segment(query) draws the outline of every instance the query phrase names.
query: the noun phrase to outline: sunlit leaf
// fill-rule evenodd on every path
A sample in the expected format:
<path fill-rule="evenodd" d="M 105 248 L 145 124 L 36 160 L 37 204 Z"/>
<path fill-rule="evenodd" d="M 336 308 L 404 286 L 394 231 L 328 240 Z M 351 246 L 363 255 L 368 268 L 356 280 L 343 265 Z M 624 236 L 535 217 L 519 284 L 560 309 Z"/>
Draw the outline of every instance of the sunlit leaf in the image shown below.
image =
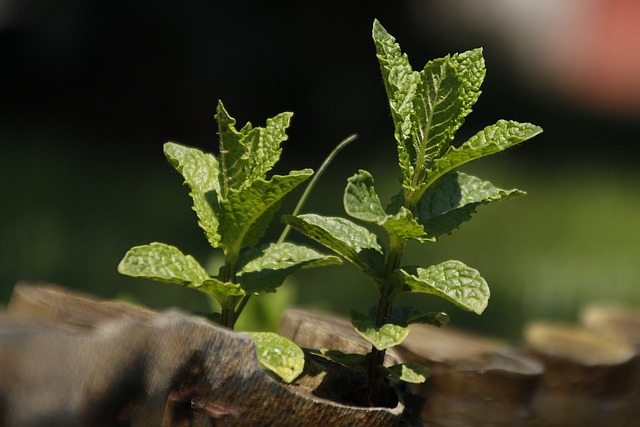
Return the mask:
<path fill-rule="evenodd" d="M 296 344 L 289 340 L 274 333 L 268 332 L 250 333 L 256 346 L 257 357 L 260 364 L 280 377 L 286 383 L 290 383 L 296 379 L 303 371 L 305 362 L 304 353 Z"/>
<path fill-rule="evenodd" d="M 267 172 L 271 170 L 280 158 L 281 152 L 280 144 L 287 139 L 286 131 L 293 113 L 285 112 L 267 120 L 265 127 L 254 127 L 248 122 L 240 131 L 235 128 L 236 121 L 228 113 L 221 102 L 218 103 L 216 118 L 218 123 L 220 142 L 220 159 L 222 175 L 221 184 L 224 199 L 226 198 L 230 190 L 247 188 L 254 181 L 260 179 L 266 179 Z"/>
<path fill-rule="evenodd" d="M 384 266 L 384 254 L 376 235 L 365 228 L 354 223 L 344 218 L 334 217 L 326 217 L 314 214 L 306 214 L 296 216 L 286 215 L 281 218 L 284 222 L 303 234 L 329 248 L 355 265 L 373 278 L 381 277 Z"/>
<path fill-rule="evenodd" d="M 495 124 L 487 127 L 472 137 L 459 147 L 450 147 L 442 157 L 436 160 L 433 166 L 428 172 L 429 178 L 425 185 L 425 189 L 445 174 L 464 164 L 476 159 L 494 154 L 500 152 L 523 142 L 541 133 L 542 129 L 538 126 L 528 123 L 520 123 L 513 121 L 500 120 Z"/>
<path fill-rule="evenodd" d="M 183 176 L 190 189 L 190 195 L 193 201 L 193 208 L 197 215 L 199 225 L 203 230 L 209 242 L 214 248 L 218 247 L 221 237 L 218 231 L 219 221 L 212 207 L 217 205 L 220 191 L 218 178 L 219 172 L 218 162 L 214 156 L 197 149 L 170 142 L 164 144 L 164 152 L 171 165 Z"/>
<path fill-rule="evenodd" d="M 357 333 L 379 350 L 384 350 L 388 348 L 396 346 L 403 342 L 409 332 L 409 328 L 407 327 L 394 324 L 385 324 L 377 328 L 375 320 L 368 316 L 362 314 L 355 311 L 351 311 L 351 321 Z"/>
<path fill-rule="evenodd" d="M 425 293 L 439 296 L 465 310 L 481 314 L 487 306 L 490 295 L 489 287 L 478 271 L 465 265 L 459 261 L 451 260 L 425 268 L 410 266 L 399 269 L 394 272 L 394 278 L 399 285 L 405 287 L 411 292 Z"/>
<path fill-rule="evenodd" d="M 232 248 L 238 252 L 240 248 L 254 246 L 264 234 L 275 211 L 279 208 L 281 199 L 288 193 L 310 177 L 313 172 L 309 169 L 298 171 L 292 171 L 289 175 L 283 176 L 276 175 L 270 180 L 259 179 L 252 182 L 246 189 L 240 190 L 230 189 L 226 200 L 221 200 L 219 216 L 221 238 L 221 245 L 226 248 Z"/>
<path fill-rule="evenodd" d="M 239 262 L 239 270 L 237 278 L 244 291 L 248 293 L 256 293 L 275 292 L 277 288 L 283 284 L 285 278 L 301 269 L 343 263 L 338 257 L 325 255 L 309 248 L 291 243 L 284 242 L 279 244 L 273 243 L 259 249 L 251 248 L 243 253 Z"/>
<path fill-rule="evenodd" d="M 118 267 L 118 271 L 122 274 L 134 277 L 140 277 L 162 282 L 183 286 L 198 290 L 214 297 L 218 302 L 222 302 L 226 297 L 244 295 L 244 291 L 236 284 L 221 281 L 208 275 L 204 269 L 192 256 L 183 254 L 178 248 L 161 243 L 152 243 L 147 245 L 133 247 L 125 255 Z"/>
<path fill-rule="evenodd" d="M 408 383 L 412 383 L 416 384 L 425 382 L 430 375 L 430 370 L 425 366 L 415 363 L 408 363 L 404 364 L 400 364 L 388 367 L 381 366 L 379 370 L 397 379 Z"/>
<path fill-rule="evenodd" d="M 423 226 L 417 223 L 412 214 L 408 209 L 401 207 L 392 214 L 387 214 L 382 207 L 378 196 L 375 190 L 373 178 L 369 172 L 360 169 L 359 173 L 349 178 L 344 195 L 344 203 L 345 211 L 352 217 L 384 227 L 388 233 L 399 239 L 414 239 L 422 241 L 426 237 Z"/>
<path fill-rule="evenodd" d="M 454 171 L 445 175 L 425 192 L 414 209 L 417 221 L 424 226 L 427 235 L 434 239 L 445 234 L 449 234 L 463 223 L 471 219 L 478 206 L 522 196 L 526 193 L 516 189 L 506 190 L 496 187 L 492 183 L 470 175 Z"/>

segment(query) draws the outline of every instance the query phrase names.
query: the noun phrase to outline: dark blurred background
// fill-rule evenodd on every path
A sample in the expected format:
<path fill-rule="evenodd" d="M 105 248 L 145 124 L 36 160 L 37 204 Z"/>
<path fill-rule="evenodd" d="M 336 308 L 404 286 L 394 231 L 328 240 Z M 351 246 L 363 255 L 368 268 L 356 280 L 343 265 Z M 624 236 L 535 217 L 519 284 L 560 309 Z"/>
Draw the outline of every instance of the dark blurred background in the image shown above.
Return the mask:
<path fill-rule="evenodd" d="M 525 198 L 479 209 L 473 221 L 435 245 L 409 247 L 406 262 L 424 264 L 456 257 L 481 271 L 492 288 L 492 301 L 480 319 L 423 295 L 413 296 L 413 303 L 449 311 L 455 325 L 517 340 L 523 323 L 530 318 L 574 319 L 579 306 L 601 299 L 640 307 L 640 202 L 637 157 L 640 126 L 640 5 L 631 0 L 527 0 L 441 0 L 293 2 L 187 0 L 179 2 L 164 0 L 0 0 L 0 139 L 2 143 L 0 191 L 0 302 L 7 302 L 13 286 L 19 280 L 45 280 L 111 298 L 120 298 L 160 308 L 176 305 L 196 312 L 208 309 L 210 303 L 195 292 L 117 275 L 116 265 L 129 247 L 157 240 L 175 245 L 205 263 L 216 259 L 197 226 L 186 188 L 162 155 L 162 144 L 169 140 L 216 151 L 215 105 L 219 98 L 238 122 L 259 125 L 282 110 L 295 113 L 278 172 L 307 167 L 315 168 L 339 141 L 353 132 L 360 136 L 333 163 L 305 209 L 326 214 L 342 214 L 341 195 L 347 178 L 361 168 L 372 171 L 383 199 L 395 193 L 398 175 L 392 125 L 371 37 L 371 24 L 375 17 L 396 37 L 415 68 L 446 54 L 483 46 L 488 70 L 481 98 L 459 133 L 459 142 L 502 117 L 541 125 L 546 133 L 519 147 L 466 168 L 504 188 L 519 187 L 530 194 Z M 253 299 L 241 328 L 272 329 L 283 307 L 295 304 L 345 314 L 352 308 L 364 310 L 374 302 L 374 288 L 349 266 L 303 272 L 287 282 L 279 294 Z M 276 223 L 268 238 L 276 238 L 282 228 Z M 283 207 L 290 212 L 295 199 Z"/>

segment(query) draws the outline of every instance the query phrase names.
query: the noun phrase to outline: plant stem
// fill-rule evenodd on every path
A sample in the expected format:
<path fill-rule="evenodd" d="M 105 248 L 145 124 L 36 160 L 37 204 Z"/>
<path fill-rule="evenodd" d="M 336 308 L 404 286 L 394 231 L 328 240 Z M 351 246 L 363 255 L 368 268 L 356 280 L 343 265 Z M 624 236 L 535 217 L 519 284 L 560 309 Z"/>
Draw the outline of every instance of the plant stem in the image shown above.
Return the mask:
<path fill-rule="evenodd" d="M 228 307 L 222 307 L 221 316 L 221 321 L 222 325 L 230 329 L 234 328 L 236 318 L 235 313 L 234 306 L 230 304 Z M 235 299 L 234 297 L 231 298 Z"/>
<path fill-rule="evenodd" d="M 350 143 L 358 138 L 356 134 L 352 134 L 337 145 L 330 153 L 318 169 L 307 186 L 304 192 L 294 210 L 292 215 L 297 215 L 301 210 L 309 195 L 320 177 L 339 152 Z M 291 228 L 288 224 L 283 231 L 277 243 L 283 243 Z"/>
<path fill-rule="evenodd" d="M 252 295 L 248 294 L 243 296 L 242 297 L 240 301 L 237 305 L 235 309 L 235 318 L 237 319 L 244 309 L 249 300 L 251 296 Z"/>
<path fill-rule="evenodd" d="M 238 304 L 239 298 L 234 296 L 229 296 L 222 305 L 221 320 L 222 325 L 230 329 L 233 329 L 237 318 L 235 309 L 237 304 Z M 232 251 L 225 251 L 225 261 L 223 278 L 225 282 L 236 283 L 236 271 L 238 256 L 238 252 Z"/>
<path fill-rule="evenodd" d="M 391 274 L 399 267 L 402 257 L 406 241 L 405 239 L 398 239 L 395 235 L 391 235 L 390 248 L 390 253 L 385 267 L 384 278 L 385 279 L 380 289 L 381 290 L 376 317 L 376 328 L 380 328 L 391 321 L 392 307 L 394 296 L 394 286 L 390 279 Z M 379 350 L 372 345 L 368 369 L 368 373 L 370 397 L 369 398 L 372 405 L 378 406 L 384 403 L 380 381 L 380 374 L 378 368 L 384 364 L 386 350 Z"/>

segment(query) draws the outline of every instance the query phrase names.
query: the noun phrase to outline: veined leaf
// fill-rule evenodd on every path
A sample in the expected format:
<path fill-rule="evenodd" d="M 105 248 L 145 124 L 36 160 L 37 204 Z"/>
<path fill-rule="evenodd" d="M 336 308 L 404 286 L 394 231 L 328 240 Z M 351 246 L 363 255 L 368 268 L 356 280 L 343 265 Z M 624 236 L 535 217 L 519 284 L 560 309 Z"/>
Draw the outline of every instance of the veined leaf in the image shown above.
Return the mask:
<path fill-rule="evenodd" d="M 394 324 L 386 324 L 380 327 L 376 327 L 375 320 L 369 317 L 355 311 L 351 311 L 351 321 L 357 333 L 379 350 L 384 350 L 391 347 L 399 345 L 408 335 L 410 328 Z"/>
<path fill-rule="evenodd" d="M 216 117 L 218 123 L 220 142 L 220 159 L 222 167 L 221 181 L 222 197 L 226 199 L 230 190 L 247 188 L 256 179 L 266 179 L 267 172 L 271 170 L 280 158 L 281 152 L 280 144 L 287 139 L 286 131 L 293 113 L 285 112 L 267 120 L 265 127 L 252 127 L 251 123 L 247 123 L 243 128 L 238 131 L 235 126 L 236 122 L 228 113 L 221 102 L 219 102 Z"/>
<path fill-rule="evenodd" d="M 276 374 L 286 383 L 290 383 L 296 379 L 304 370 L 304 352 L 296 344 L 289 340 L 274 333 L 269 332 L 249 333 L 254 341 L 256 348 L 258 361 L 263 366 Z"/>
<path fill-rule="evenodd" d="M 329 349 L 321 349 L 320 352 L 324 355 L 339 363 L 346 365 L 360 365 L 364 366 L 367 359 L 367 355 L 363 354 L 351 353 L 345 353 L 341 351 L 337 350 Z"/>
<path fill-rule="evenodd" d="M 247 168 L 247 173 L 250 174 L 250 179 L 266 178 L 266 174 L 270 171 L 279 160 L 282 150 L 279 145 L 289 138 L 285 132 L 289 126 L 293 113 L 289 112 L 284 112 L 266 120 L 266 127 L 255 127 L 245 134 L 245 142 L 249 152 L 249 156 Z"/>
<path fill-rule="evenodd" d="M 137 246 L 130 249 L 121 261 L 117 270 L 122 274 L 134 277 L 142 277 L 154 280 L 185 286 L 198 286 L 211 277 L 204 269 L 192 256 L 183 254 L 177 247 L 155 242 L 148 245 Z"/>
<path fill-rule="evenodd" d="M 323 255 L 313 249 L 287 242 L 278 244 L 269 244 L 260 249 L 252 248 L 242 253 L 239 263 L 240 267 L 236 278 L 245 292 L 253 294 L 268 292 L 275 292 L 277 287 L 282 285 L 285 278 L 301 269 L 342 263 L 339 257 Z"/>
<path fill-rule="evenodd" d="M 407 209 L 403 207 L 394 215 L 389 215 L 382 225 L 391 235 L 395 235 L 400 239 L 410 239 L 422 242 L 429 240 L 435 240 L 426 234 L 423 226 L 417 222 L 412 213 Z"/>
<path fill-rule="evenodd" d="M 419 73 L 413 70 L 406 55 L 402 53 L 400 47 L 376 19 L 373 26 L 373 36 L 390 105 L 395 127 L 395 134 L 398 145 L 399 162 L 402 173 L 402 186 L 411 193 L 417 193 L 416 200 L 420 197 L 428 176 L 425 171 L 432 168 L 433 164 L 447 149 L 454 136 L 480 95 L 480 88 L 486 72 L 481 48 L 430 61 Z"/>
<path fill-rule="evenodd" d="M 246 293 L 238 283 L 225 282 L 213 277 L 210 277 L 198 286 L 194 286 L 194 288 L 215 298 L 222 307 L 229 298 L 230 297 L 237 297 L 246 295 Z"/>
<path fill-rule="evenodd" d="M 355 265 L 371 277 L 375 279 L 382 277 L 384 265 L 384 256 L 382 248 L 375 234 L 364 228 L 344 218 L 334 217 L 328 217 L 312 214 L 305 214 L 296 216 L 286 215 L 282 217 L 283 222 L 310 238 L 329 248 Z"/>
<path fill-rule="evenodd" d="M 419 134 L 413 142 L 415 147 L 416 157 L 413 161 L 415 165 L 415 174 L 425 178 L 422 172 L 430 167 L 434 161 L 446 150 L 456 131 L 459 126 L 459 119 L 462 114 L 463 104 L 461 96 L 463 83 L 449 57 L 437 59 L 429 62 L 420 73 L 421 81 L 418 90 L 418 96 L 414 102 L 415 114 L 422 123 Z M 404 182 L 404 188 L 414 190 L 420 183 L 415 176 Z"/>
<path fill-rule="evenodd" d="M 282 198 L 288 193 L 311 176 L 313 172 L 309 169 L 298 171 L 293 171 L 288 175 L 284 176 L 274 175 L 270 181 L 259 179 L 252 182 L 246 189 L 240 190 L 230 189 L 226 200 L 222 200 L 220 204 L 221 209 L 219 215 L 221 239 L 221 245 L 225 248 L 239 252 L 241 247 L 254 246 L 263 235 L 270 222 L 272 215 L 277 209 Z"/>
<path fill-rule="evenodd" d="M 344 194 L 343 201 L 346 213 L 351 216 L 360 220 L 380 225 L 386 220 L 387 215 L 382 207 L 378 196 L 375 190 L 373 177 L 367 170 L 360 170 L 358 173 L 348 179 Z"/>
<path fill-rule="evenodd" d="M 445 175 L 427 190 L 420 199 L 414 210 L 418 222 L 423 225 L 427 235 L 435 239 L 444 234 L 449 234 L 463 223 L 469 220 L 478 206 L 498 201 L 511 199 L 525 195 L 526 193 L 517 189 L 507 190 L 496 187 L 491 183 L 477 177 L 454 171 Z"/>
<path fill-rule="evenodd" d="M 395 130 L 394 134 L 398 145 L 399 162 L 403 177 L 409 177 L 413 175 L 413 160 L 416 156 L 413 142 L 417 139 L 419 133 L 424 125 L 424 121 L 418 120 L 414 114 L 414 99 L 417 95 L 421 75 L 411 67 L 407 55 L 402 53 L 400 47 L 395 40 L 376 19 L 373 25 L 372 33 L 384 83 L 388 97 Z"/>
<path fill-rule="evenodd" d="M 243 140 L 243 135 L 235 129 L 236 120 L 230 116 L 224 107 L 223 103 L 219 100 L 215 117 L 218 124 L 219 145 L 221 169 L 222 172 L 220 178 L 221 198 L 226 198 L 230 188 L 237 188 L 244 184 L 244 166 L 248 157 L 247 148 Z"/>
<path fill-rule="evenodd" d="M 490 295 L 489 287 L 478 271 L 465 265 L 459 261 L 451 260 L 425 268 L 412 266 L 404 267 L 393 272 L 394 278 L 398 284 L 407 288 L 412 292 L 424 293 L 436 295 L 448 301 L 465 310 L 481 314 L 487 306 Z"/>
<path fill-rule="evenodd" d="M 164 144 L 164 152 L 171 165 L 183 176 L 190 189 L 190 195 L 193 201 L 193 208 L 197 215 L 199 225 L 203 230 L 209 242 L 214 248 L 218 247 L 221 237 L 218 231 L 219 221 L 212 207 L 217 205 L 217 198 L 220 193 L 220 189 L 218 180 L 219 170 L 218 162 L 214 156 L 195 148 L 188 147 L 174 143 L 169 142 Z"/>
<path fill-rule="evenodd" d="M 372 175 L 368 172 L 360 169 L 359 173 L 348 179 L 348 183 L 345 189 L 344 198 L 344 203 L 345 211 L 351 216 L 355 218 L 382 226 L 392 235 L 402 239 L 414 239 L 422 241 L 425 234 L 423 226 L 417 223 L 411 212 L 401 206 L 395 214 L 387 214 L 382 207 L 378 196 L 374 188 L 374 183 Z"/>
<path fill-rule="evenodd" d="M 177 247 L 155 242 L 148 245 L 132 247 L 125 255 L 118 267 L 118 271 L 122 274 L 134 277 L 141 277 L 153 280 L 192 288 L 208 294 L 216 298 L 220 302 L 228 296 L 240 296 L 245 294 L 237 284 L 223 282 L 209 276 L 202 266 L 191 256 L 183 254 Z"/>
<path fill-rule="evenodd" d="M 443 312 L 426 312 L 415 306 L 402 306 L 402 307 L 394 309 L 391 316 L 391 322 L 402 326 L 406 326 L 417 323 L 428 324 L 439 327 L 449 324 L 449 316 Z"/>
<path fill-rule="evenodd" d="M 541 133 L 542 129 L 538 126 L 528 123 L 520 123 L 513 121 L 500 120 L 495 124 L 487 127 L 472 137 L 458 148 L 454 147 L 450 147 L 442 157 L 436 160 L 433 166 L 428 172 L 428 181 L 424 184 L 423 191 L 445 174 L 464 164 L 476 159 L 497 153 L 516 145 Z"/>
<path fill-rule="evenodd" d="M 389 367 L 379 366 L 380 371 L 395 378 L 408 383 L 412 383 L 416 384 L 425 382 L 430 375 L 430 370 L 426 366 L 415 363 L 408 363 L 404 364 L 400 364 Z"/>
<path fill-rule="evenodd" d="M 480 88 L 484 80 L 486 73 L 485 63 L 481 47 L 461 53 L 457 53 L 451 56 L 451 63 L 453 64 L 462 80 L 461 96 L 462 100 L 462 111 L 458 118 L 458 129 L 462 124 L 464 119 L 471 111 L 473 106 L 478 99 L 481 93 Z"/>

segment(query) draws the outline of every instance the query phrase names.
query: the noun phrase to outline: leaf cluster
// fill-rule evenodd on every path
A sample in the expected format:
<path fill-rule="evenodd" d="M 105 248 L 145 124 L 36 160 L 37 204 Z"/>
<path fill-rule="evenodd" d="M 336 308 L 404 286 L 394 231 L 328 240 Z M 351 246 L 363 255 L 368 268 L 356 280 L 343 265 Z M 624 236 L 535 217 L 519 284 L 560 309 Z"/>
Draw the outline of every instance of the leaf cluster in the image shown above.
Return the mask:
<path fill-rule="evenodd" d="M 169 162 L 182 176 L 187 186 L 199 224 L 211 246 L 223 250 L 225 263 L 216 274 L 211 274 L 191 256 L 168 244 L 155 242 L 131 248 L 125 255 L 118 267 L 119 272 L 126 275 L 145 278 L 195 289 L 213 297 L 223 309 L 218 318 L 222 324 L 231 328 L 250 296 L 268 292 L 275 292 L 288 276 L 301 269 L 341 263 L 340 259 L 334 256 L 327 256 L 307 247 L 286 242 L 270 243 L 260 246 L 256 246 L 264 235 L 274 215 L 280 209 L 282 198 L 307 180 L 313 173 L 311 169 L 295 170 L 286 175 L 267 176 L 279 159 L 281 152 L 280 144 L 287 139 L 286 131 L 293 113 L 283 113 L 267 120 L 265 127 L 253 127 L 249 122 L 238 131 L 235 121 L 219 101 L 216 115 L 219 137 L 219 157 L 196 148 L 169 142 L 164 145 L 164 153 Z M 264 354 L 273 355 L 275 351 L 285 352 L 302 357 L 292 342 L 257 335 L 256 341 Z M 260 361 L 271 369 L 277 364 L 272 357 Z M 274 359 L 285 363 L 284 370 L 289 369 L 292 358 Z M 298 372 L 300 360 L 293 362 L 294 371 Z M 291 381 L 290 371 L 284 380 Z"/>
<path fill-rule="evenodd" d="M 375 20 L 372 33 L 393 120 L 401 185 L 400 192 L 384 207 L 375 191 L 373 175 L 363 169 L 348 179 L 343 198 L 344 210 L 351 219 L 310 214 L 284 216 L 283 220 L 292 227 L 330 249 L 354 265 L 370 278 L 380 295 L 379 306 L 368 315 L 352 312 L 352 321 L 358 333 L 373 345 L 373 352 L 381 352 L 402 342 L 409 332 L 408 325 L 415 322 L 426 322 L 440 326 L 449 319 L 438 313 L 422 313 L 414 309 L 393 311 L 392 302 L 400 293 L 422 293 L 438 296 L 465 310 L 481 314 L 487 306 L 490 294 L 489 287 L 478 271 L 455 260 L 425 267 L 400 264 L 406 241 L 434 242 L 469 220 L 479 206 L 524 195 L 523 191 L 501 189 L 487 181 L 455 170 L 466 163 L 510 148 L 540 133 L 542 129 L 532 124 L 502 120 L 483 129 L 461 144 L 453 145 L 454 137 L 480 95 L 480 88 L 485 76 L 485 64 L 481 48 L 429 61 L 421 70 L 414 70 L 393 37 Z M 405 380 L 418 378 L 404 368 L 394 368 L 386 371 Z M 381 244 L 381 233 L 386 233 L 387 248 Z"/>

